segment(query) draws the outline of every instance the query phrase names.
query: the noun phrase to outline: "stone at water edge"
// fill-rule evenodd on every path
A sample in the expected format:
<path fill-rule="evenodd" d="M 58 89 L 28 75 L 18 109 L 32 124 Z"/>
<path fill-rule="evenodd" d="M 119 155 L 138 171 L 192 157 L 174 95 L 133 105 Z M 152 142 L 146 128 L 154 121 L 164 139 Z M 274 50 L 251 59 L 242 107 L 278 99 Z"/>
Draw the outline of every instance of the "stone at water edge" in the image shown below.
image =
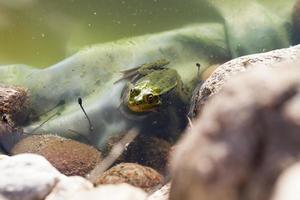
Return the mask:
<path fill-rule="evenodd" d="M 114 185 L 108 184 L 110 185 L 101 185 L 93 189 L 85 191 L 80 191 L 76 193 L 65 199 L 66 200 L 81 200 L 85 199 L 92 200 L 98 200 L 102 199 L 113 200 L 145 200 L 147 196 L 147 195 L 142 189 L 134 187 L 128 184 L 112 184 Z"/>
<path fill-rule="evenodd" d="M 247 199 L 264 200 L 269 199 L 276 179 L 282 171 L 300 158 L 300 120 L 299 113 L 295 111 L 294 107 L 299 111 L 300 95 L 299 62 L 294 61 L 275 68 L 270 68 L 262 66 L 244 73 L 225 84 L 220 92 L 209 100 L 199 117 L 194 121 L 194 125 L 179 143 L 172 161 L 172 173 L 173 177 L 170 195 L 170 200 L 198 200 L 200 196 L 202 200 L 230 200 Z"/>
<path fill-rule="evenodd" d="M 285 170 L 280 176 L 277 181 L 274 190 L 271 200 L 299 200 L 300 194 L 300 163 L 298 162 Z"/>
<path fill-rule="evenodd" d="M 60 179 L 64 177 L 59 171 L 54 168 L 46 159 L 41 156 L 32 154 L 22 154 L 0 160 L 0 195 L 1 195 L 10 200 L 22 200 L 43 199 L 51 192 L 53 188 Z"/>
<path fill-rule="evenodd" d="M 238 74 L 245 71 L 258 65 L 263 66 L 272 67 L 276 66 L 281 63 L 283 64 L 289 62 L 300 61 L 300 45 L 298 45 L 293 47 L 282 49 L 270 51 L 270 52 L 254 54 L 240 57 L 227 62 L 219 66 L 211 75 L 201 86 L 199 91 L 194 91 L 197 92 L 196 104 L 192 105 L 190 113 L 194 116 L 196 116 L 201 113 L 201 111 L 207 100 L 211 98 L 212 96 L 216 94 L 222 89 L 224 84 L 229 80 Z"/>
<path fill-rule="evenodd" d="M 87 180 L 79 176 L 70 176 L 72 177 L 67 177 L 63 179 L 60 180 L 55 186 L 51 192 L 45 199 L 46 200 L 64 200 L 70 196 L 77 193 L 77 192 L 82 191 L 93 189 L 93 184 Z"/>

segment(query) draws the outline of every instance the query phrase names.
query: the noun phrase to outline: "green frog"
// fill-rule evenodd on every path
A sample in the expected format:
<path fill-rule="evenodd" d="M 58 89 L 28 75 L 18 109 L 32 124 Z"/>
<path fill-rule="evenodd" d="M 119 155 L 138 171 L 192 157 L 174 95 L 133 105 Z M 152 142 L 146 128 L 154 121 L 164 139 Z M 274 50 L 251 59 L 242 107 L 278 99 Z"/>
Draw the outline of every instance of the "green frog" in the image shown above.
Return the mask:
<path fill-rule="evenodd" d="M 151 63 L 147 63 L 137 67 L 128 70 L 122 71 L 123 75 L 121 79 L 117 81 L 128 80 L 128 81 L 121 95 L 122 105 L 121 105 L 123 113 L 128 117 L 133 120 L 146 118 L 143 127 L 147 127 L 142 131 L 153 131 L 157 132 L 158 130 L 174 134 L 181 131 L 185 127 L 187 118 L 186 116 L 190 99 L 192 94 L 193 87 L 189 88 L 185 86 L 176 70 L 166 66 L 170 64 L 169 60 L 162 59 Z"/>

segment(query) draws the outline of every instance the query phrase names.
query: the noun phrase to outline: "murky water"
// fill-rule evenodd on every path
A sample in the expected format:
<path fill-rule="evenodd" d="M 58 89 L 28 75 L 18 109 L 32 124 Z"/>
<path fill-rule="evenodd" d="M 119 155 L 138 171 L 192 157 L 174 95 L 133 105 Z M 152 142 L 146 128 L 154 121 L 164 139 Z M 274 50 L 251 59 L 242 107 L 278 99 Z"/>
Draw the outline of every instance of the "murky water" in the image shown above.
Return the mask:
<path fill-rule="evenodd" d="M 202 3 L 198 0 L 190 0 L 186 1 L 178 0 L 53 0 L 49 1 L 29 0 L 0 0 L 0 64 L 22 63 L 38 67 L 46 67 L 59 61 L 83 47 L 87 45 L 120 39 L 121 38 L 152 33 L 175 28 L 201 21 L 214 21 L 213 13 L 209 7 L 205 6 L 198 6 Z"/>

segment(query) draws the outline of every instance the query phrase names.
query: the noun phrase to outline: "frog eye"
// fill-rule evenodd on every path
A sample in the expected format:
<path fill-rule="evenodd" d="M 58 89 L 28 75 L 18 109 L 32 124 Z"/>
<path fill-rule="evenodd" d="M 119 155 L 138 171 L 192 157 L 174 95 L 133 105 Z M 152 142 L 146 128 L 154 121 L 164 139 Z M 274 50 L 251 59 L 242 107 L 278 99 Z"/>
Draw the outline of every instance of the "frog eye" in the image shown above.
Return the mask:
<path fill-rule="evenodd" d="M 148 94 L 146 97 L 146 99 L 147 103 L 151 103 L 150 104 L 157 101 L 158 99 L 158 97 L 153 95 L 154 94 Z"/>
<path fill-rule="evenodd" d="M 135 96 L 139 94 L 140 92 L 140 90 L 133 88 L 130 89 L 130 94 L 133 96 Z"/>

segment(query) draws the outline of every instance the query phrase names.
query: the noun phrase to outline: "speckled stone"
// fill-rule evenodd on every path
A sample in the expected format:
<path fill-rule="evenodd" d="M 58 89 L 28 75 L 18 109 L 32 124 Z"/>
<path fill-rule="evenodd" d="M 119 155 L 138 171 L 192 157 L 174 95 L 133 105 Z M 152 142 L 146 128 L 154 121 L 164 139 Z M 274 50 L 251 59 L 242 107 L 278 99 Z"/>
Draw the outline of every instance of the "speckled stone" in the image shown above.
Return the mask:
<path fill-rule="evenodd" d="M 133 163 L 122 163 L 113 167 L 105 172 L 104 174 L 99 177 L 95 183 L 97 185 L 104 184 L 108 184 L 127 183 L 134 186 L 144 189 L 145 191 L 149 191 L 153 189 L 155 187 L 161 185 L 163 181 L 163 177 L 157 172 L 153 169 Z"/>

